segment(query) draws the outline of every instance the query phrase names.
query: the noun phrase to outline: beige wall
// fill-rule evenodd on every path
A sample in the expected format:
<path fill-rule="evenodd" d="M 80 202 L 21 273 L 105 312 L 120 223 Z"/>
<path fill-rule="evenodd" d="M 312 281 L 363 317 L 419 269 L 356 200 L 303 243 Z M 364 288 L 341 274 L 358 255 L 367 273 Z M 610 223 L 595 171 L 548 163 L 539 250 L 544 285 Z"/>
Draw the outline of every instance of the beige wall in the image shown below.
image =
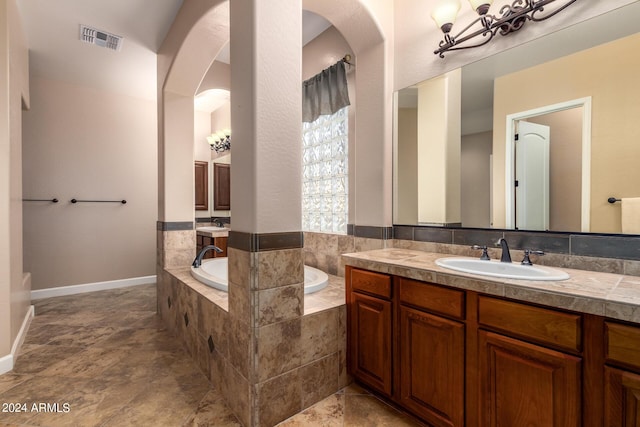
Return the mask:
<path fill-rule="evenodd" d="M 592 96 L 591 157 L 591 232 L 621 232 L 619 205 L 612 205 L 607 202 L 607 197 L 640 197 L 637 184 L 640 180 L 640 168 L 636 165 L 640 154 L 635 123 L 640 115 L 640 86 L 637 81 L 640 70 L 640 56 L 629 53 L 640 51 L 640 33 L 626 38 L 496 79 L 494 90 L 494 184 L 493 188 L 494 226 L 501 227 L 505 224 L 504 212 L 505 116 L 511 114 L 588 96 Z M 544 81 L 544 84 L 521 85 L 523 81 L 531 82 Z M 511 95 L 518 93 L 517 98 Z"/>
<path fill-rule="evenodd" d="M 396 199 L 398 204 L 397 216 L 393 221 L 398 224 L 414 224 L 418 222 L 418 182 L 416 178 L 418 173 L 417 142 L 418 120 L 418 108 L 399 108 L 397 118 L 398 123 L 397 130 L 398 134 L 397 163 L 399 166 L 397 169 L 397 178 L 398 182 Z"/>
<path fill-rule="evenodd" d="M 418 182 L 418 223 L 442 225 L 460 222 L 460 129 L 461 106 L 460 102 L 461 80 L 461 73 L 459 69 L 447 73 L 443 76 L 421 83 L 418 87 L 418 144 L 417 153 L 419 166 L 417 178 Z"/>
<path fill-rule="evenodd" d="M 461 138 L 461 219 L 463 227 L 471 227 L 490 228 L 490 176 L 491 172 L 490 157 L 492 150 L 492 131 L 466 135 Z"/>
<path fill-rule="evenodd" d="M 579 107 L 527 119 L 530 122 L 548 126 L 550 130 L 549 169 L 550 178 L 549 193 L 549 229 L 559 231 L 580 231 L 582 208 L 581 202 L 582 178 L 582 120 L 583 108 Z"/>
<path fill-rule="evenodd" d="M 155 248 L 157 208 L 156 102 L 100 91 L 57 81 L 35 78 L 32 82 L 32 109 L 24 115 L 24 192 L 27 197 L 56 197 L 61 201 L 56 204 L 33 203 L 24 206 L 25 270 L 32 272 L 33 288 L 39 289 L 155 275 Z M 128 200 L 125 205 L 118 203 L 70 203 L 71 198 L 95 200 Z"/>
<path fill-rule="evenodd" d="M 209 162 L 211 158 L 211 150 L 206 138 L 211 132 L 210 113 L 201 111 L 194 111 L 194 160 L 199 161 L 205 161 Z M 209 177 L 208 179 L 209 185 L 208 189 L 209 193 L 208 201 L 209 205 L 209 210 L 195 210 L 195 217 L 198 218 L 211 217 L 210 210 L 212 208 L 211 187 L 212 178 L 211 164 L 208 169 Z"/>
<path fill-rule="evenodd" d="M 210 118 L 210 126 L 212 132 L 231 128 L 231 120 L 230 103 L 226 101 L 226 103 L 211 113 Z M 214 151 L 210 153 L 212 158 L 216 157 L 217 153 Z"/>
<path fill-rule="evenodd" d="M 10 353 L 29 308 L 30 300 L 29 280 L 23 282 L 22 228 L 22 106 L 31 104 L 28 83 L 28 54 L 26 41 L 15 1 L 9 0 L 0 3 L 0 101 L 0 168 L 0 246 L 0 368 L 6 367 L 5 359 Z"/>

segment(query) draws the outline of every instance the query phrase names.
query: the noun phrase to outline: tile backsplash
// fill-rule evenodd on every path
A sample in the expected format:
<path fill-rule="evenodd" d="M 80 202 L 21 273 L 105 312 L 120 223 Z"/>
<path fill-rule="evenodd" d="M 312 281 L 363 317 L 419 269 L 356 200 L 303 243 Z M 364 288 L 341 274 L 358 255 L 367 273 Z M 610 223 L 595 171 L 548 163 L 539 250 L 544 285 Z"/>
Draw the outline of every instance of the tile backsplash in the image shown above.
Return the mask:
<path fill-rule="evenodd" d="M 492 258 L 499 257 L 499 249 L 495 244 L 501 238 L 505 238 L 509 244 L 513 260 L 518 262 L 523 256 L 523 250 L 528 249 L 545 251 L 545 256 L 531 256 L 534 263 L 551 266 L 638 276 L 640 272 L 640 236 L 632 235 L 585 234 L 577 233 L 529 232 L 523 231 L 452 228 L 422 226 L 360 227 L 351 225 L 349 229 L 350 234 L 344 235 L 310 232 L 304 232 L 304 253 L 305 263 L 332 274 L 344 277 L 344 267 L 340 259 L 340 254 L 389 247 L 396 247 L 468 256 L 479 256 L 478 252 L 470 248 L 473 245 L 486 245 Z"/>
<path fill-rule="evenodd" d="M 640 236 L 632 235 L 616 235 L 569 233 L 535 232 L 504 230 L 470 229 L 414 226 L 394 226 L 394 246 L 406 248 L 429 250 L 446 253 L 474 256 L 478 253 L 469 246 L 476 245 L 487 245 L 494 259 L 500 251 L 494 245 L 501 238 L 505 238 L 509 245 L 514 261 L 519 259 L 525 249 L 545 251 L 545 255 L 534 259 L 535 263 L 552 266 L 633 275 L 640 274 Z"/>

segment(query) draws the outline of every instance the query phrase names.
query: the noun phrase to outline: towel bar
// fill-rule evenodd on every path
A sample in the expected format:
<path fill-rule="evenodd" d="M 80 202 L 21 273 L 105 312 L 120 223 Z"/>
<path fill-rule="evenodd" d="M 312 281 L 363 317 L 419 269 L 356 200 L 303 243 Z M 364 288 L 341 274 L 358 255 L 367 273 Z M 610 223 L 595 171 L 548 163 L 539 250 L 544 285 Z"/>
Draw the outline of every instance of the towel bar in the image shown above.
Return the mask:
<path fill-rule="evenodd" d="M 71 199 L 71 203 L 75 204 L 76 203 L 118 203 L 125 204 L 128 202 L 127 201 L 123 199 L 124 200 L 80 200 L 73 198 L 75 199 Z"/>
<path fill-rule="evenodd" d="M 22 199 L 22 201 L 35 202 L 47 202 L 58 203 L 58 199 L 56 198 L 52 198 L 54 199 Z"/>

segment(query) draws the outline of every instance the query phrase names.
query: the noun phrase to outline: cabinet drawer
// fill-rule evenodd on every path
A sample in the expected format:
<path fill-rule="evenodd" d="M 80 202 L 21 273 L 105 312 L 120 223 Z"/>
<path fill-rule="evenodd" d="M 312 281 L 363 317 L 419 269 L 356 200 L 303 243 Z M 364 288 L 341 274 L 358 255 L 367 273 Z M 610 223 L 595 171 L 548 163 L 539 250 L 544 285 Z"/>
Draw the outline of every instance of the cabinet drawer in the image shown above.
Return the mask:
<path fill-rule="evenodd" d="M 352 290 L 363 292 L 389 299 L 391 296 L 391 277 L 384 274 L 367 271 L 356 269 L 351 269 L 351 273 L 350 277 Z"/>
<path fill-rule="evenodd" d="M 635 367 L 640 369 L 640 328 L 611 322 L 605 322 L 605 337 L 606 357 L 608 361 L 618 362 Z"/>
<path fill-rule="evenodd" d="M 422 309 L 444 315 L 454 317 L 460 319 L 464 319 L 464 292 L 410 279 L 400 278 L 400 299 L 401 303 L 409 304 Z"/>
<path fill-rule="evenodd" d="M 571 314 L 510 301 L 480 296 L 479 301 L 479 324 L 526 339 L 556 347 L 577 352 L 581 350 L 581 316 L 577 314 Z"/>

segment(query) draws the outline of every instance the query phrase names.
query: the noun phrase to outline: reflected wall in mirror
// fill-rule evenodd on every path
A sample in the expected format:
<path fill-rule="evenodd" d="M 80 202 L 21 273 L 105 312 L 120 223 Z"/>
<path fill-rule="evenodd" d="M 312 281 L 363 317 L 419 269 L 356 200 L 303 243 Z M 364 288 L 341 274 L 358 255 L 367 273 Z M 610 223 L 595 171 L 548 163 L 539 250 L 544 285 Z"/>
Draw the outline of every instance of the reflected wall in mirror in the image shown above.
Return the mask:
<path fill-rule="evenodd" d="M 608 198 L 640 197 L 640 146 L 637 119 L 640 115 L 640 55 L 635 54 L 640 50 L 640 4 L 635 3 L 462 68 L 459 99 L 453 90 L 442 96 L 439 105 L 449 112 L 444 122 L 424 124 L 418 94 L 424 82 L 399 91 L 396 98 L 395 143 L 394 223 L 406 225 L 424 224 L 486 228 L 606 233 L 622 233 L 621 203 L 609 203 Z M 528 166 L 538 174 L 540 194 L 529 201 L 517 193 L 526 187 L 520 174 L 524 167 L 514 167 L 518 153 L 515 135 L 525 122 L 548 127 L 548 166 Z M 425 165 L 419 159 L 421 145 L 442 145 L 442 138 L 434 137 L 444 132 L 455 136 L 450 124 L 457 121 L 450 105 L 459 103 L 459 158 L 452 154 L 438 159 L 446 170 L 459 170 L 459 181 L 445 174 L 440 175 L 441 182 L 426 182 L 420 178 Z M 448 213 L 434 221 L 419 217 L 419 206 L 426 203 L 438 205 Z M 532 222 L 517 211 L 527 204 L 543 218 Z M 449 138 L 441 151 L 450 151 L 457 145 Z M 549 114 L 531 114 L 549 109 Z M 418 134 L 429 134 L 428 138 L 419 138 Z M 544 150 L 537 153 L 544 158 Z"/>

